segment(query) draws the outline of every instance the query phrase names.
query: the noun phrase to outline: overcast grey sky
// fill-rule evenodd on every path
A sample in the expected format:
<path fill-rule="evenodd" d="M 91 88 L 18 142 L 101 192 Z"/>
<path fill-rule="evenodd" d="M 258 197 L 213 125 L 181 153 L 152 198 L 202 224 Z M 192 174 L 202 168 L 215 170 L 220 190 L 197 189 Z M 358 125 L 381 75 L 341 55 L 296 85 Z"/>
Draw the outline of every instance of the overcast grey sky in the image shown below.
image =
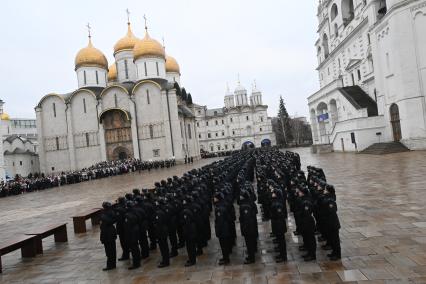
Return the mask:
<path fill-rule="evenodd" d="M 79 49 L 87 45 L 87 21 L 92 25 L 93 44 L 105 53 L 110 65 L 113 61 L 113 44 L 126 34 L 126 7 L 131 11 L 131 20 L 135 34 L 143 38 L 143 14 L 147 15 L 150 35 L 160 41 L 164 35 L 166 46 L 166 52 L 175 57 L 181 66 L 182 84 L 192 95 L 195 102 L 210 107 L 222 107 L 227 81 L 233 91 L 237 83 L 237 74 L 240 74 L 241 82 L 250 93 L 252 82 L 256 79 L 258 88 L 263 92 L 263 102 L 269 105 L 269 116 L 276 116 L 280 94 L 284 97 L 289 114 L 307 115 L 308 111 L 306 98 L 318 88 L 318 79 L 315 69 L 317 63 L 314 45 L 317 25 L 316 14 L 317 1 L 303 0 L 217 0 L 213 1 L 195 0 L 159 0 L 147 1 L 125 0 L 116 1 L 104 0 L 76 0 L 72 1 L 36 0 L 3 0 L 0 20 L 1 38 L 0 51 L 3 58 L 0 66 L 1 90 L 0 98 L 6 102 L 5 109 L 12 117 L 35 117 L 34 108 L 41 97 L 50 92 L 65 93 L 76 89 L 77 82 L 74 70 L 74 58 Z"/>

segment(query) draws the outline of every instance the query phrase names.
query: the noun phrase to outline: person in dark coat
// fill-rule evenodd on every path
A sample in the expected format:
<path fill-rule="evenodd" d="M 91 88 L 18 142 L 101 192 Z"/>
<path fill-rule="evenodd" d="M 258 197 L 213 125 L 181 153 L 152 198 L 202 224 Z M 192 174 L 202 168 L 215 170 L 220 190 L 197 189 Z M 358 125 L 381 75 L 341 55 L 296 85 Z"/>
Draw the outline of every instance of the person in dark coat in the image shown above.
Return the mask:
<path fill-rule="evenodd" d="M 337 213 L 337 207 L 334 187 L 331 185 L 327 185 L 325 190 L 326 200 L 326 207 L 325 228 L 327 231 L 328 241 L 332 249 L 332 253 L 327 255 L 333 261 L 341 259 L 341 250 L 339 232 L 340 228 L 341 228 L 339 219 Z"/>
<path fill-rule="evenodd" d="M 124 226 L 125 222 L 124 223 L 126 211 L 126 200 L 124 197 L 120 197 L 117 199 L 117 203 L 114 209 L 116 214 L 117 223 L 116 226 L 117 232 L 122 250 L 122 254 L 121 258 L 117 259 L 120 261 L 128 260 L 129 258 L 129 250 L 128 245 L 126 241 Z"/>
<path fill-rule="evenodd" d="M 245 260 L 244 264 L 251 264 L 255 262 L 255 257 L 257 237 L 257 225 L 256 212 L 252 206 L 249 194 L 247 191 L 243 190 L 240 193 L 239 201 L 240 205 L 239 207 L 240 211 L 240 215 L 239 219 L 240 223 L 241 235 L 244 237 L 247 249 L 247 257 Z"/>
<path fill-rule="evenodd" d="M 128 201 L 127 207 L 128 207 L 127 211 L 125 215 L 125 224 L 124 226 L 126 241 L 129 247 L 132 257 L 132 266 L 128 270 L 132 270 L 140 267 L 140 260 L 141 256 L 138 242 L 140 234 L 139 225 L 139 219 L 137 214 L 134 209 L 135 203 L 132 201 Z"/>
<path fill-rule="evenodd" d="M 228 211 L 227 207 L 225 203 L 224 198 L 222 193 L 217 193 L 214 198 L 215 208 L 215 226 L 216 236 L 218 237 L 222 252 L 222 257 L 219 261 L 219 265 L 225 265 L 230 263 L 229 256 L 231 252 L 232 242 L 232 234 L 231 229 L 232 217 Z"/>
<path fill-rule="evenodd" d="M 182 226 L 183 236 L 185 240 L 186 250 L 187 248 L 188 259 L 185 265 L 187 267 L 192 266 L 196 264 L 196 250 L 197 232 L 197 228 L 195 219 L 193 211 L 191 210 L 192 196 L 187 196 L 183 201 L 183 209 L 181 213 L 180 220 Z"/>
<path fill-rule="evenodd" d="M 106 271 L 111 270 L 116 268 L 116 245 L 117 233 L 114 224 L 116 221 L 116 216 L 113 210 L 111 202 L 103 202 L 102 206 L 104 210 L 101 215 L 100 220 L 100 242 L 104 245 L 105 251 L 107 258 L 107 266 L 102 270 Z"/>
<path fill-rule="evenodd" d="M 167 223 L 168 225 L 168 217 L 166 212 L 164 208 L 165 204 L 165 200 L 161 197 L 156 203 L 156 208 L 155 210 L 153 224 L 155 229 L 155 233 L 158 240 L 158 244 L 160 248 L 162 259 L 158 266 L 160 268 L 166 267 L 170 265 L 170 259 L 168 241 L 168 232 L 169 234 Z"/>
<path fill-rule="evenodd" d="M 285 233 L 287 232 L 285 207 L 284 207 L 282 202 L 281 191 L 278 189 L 274 189 L 271 193 L 271 197 L 272 201 L 271 206 L 271 222 L 272 232 L 276 239 L 278 246 L 279 255 L 276 258 L 276 262 L 279 263 L 287 261 L 287 253 L 286 246 Z"/>
<path fill-rule="evenodd" d="M 312 215 L 313 213 L 313 205 L 311 201 L 307 196 L 308 192 L 308 188 L 302 188 L 299 191 L 299 198 L 303 199 L 302 204 L 300 219 L 301 232 L 307 253 L 304 257 L 304 261 L 309 261 L 316 260 L 316 250 L 315 227 L 315 221 Z"/>

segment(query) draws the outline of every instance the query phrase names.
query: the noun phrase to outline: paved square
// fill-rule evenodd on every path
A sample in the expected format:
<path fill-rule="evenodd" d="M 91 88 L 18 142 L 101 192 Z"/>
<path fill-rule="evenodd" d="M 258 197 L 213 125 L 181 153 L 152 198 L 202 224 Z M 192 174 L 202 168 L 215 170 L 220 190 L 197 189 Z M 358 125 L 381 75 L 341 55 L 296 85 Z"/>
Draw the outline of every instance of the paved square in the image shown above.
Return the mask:
<path fill-rule="evenodd" d="M 142 263 L 142 269 L 130 272 L 126 269 L 130 264 L 119 262 L 116 271 L 105 272 L 101 271 L 105 264 L 103 247 L 99 241 L 99 227 L 92 229 L 89 224 L 87 234 L 74 235 L 71 216 L 80 211 L 99 206 L 103 200 L 112 200 L 136 187 L 150 187 L 154 182 L 166 177 L 180 174 L 196 166 L 200 166 L 212 160 L 204 160 L 190 165 L 182 165 L 171 169 L 131 174 L 12 197 L 0 199 L 0 240 L 5 240 L 30 229 L 53 223 L 68 222 L 69 243 L 57 245 L 53 241 L 53 237 L 44 240 L 44 254 L 35 258 L 21 260 L 20 251 L 3 256 L 3 272 L 0 276 L 0 283 L 260 283 L 338 283 L 342 282 L 381 283 L 426 283 L 426 178 L 426 152 L 411 152 L 382 156 L 376 156 L 336 153 L 311 156 L 309 149 L 298 149 L 304 167 L 310 164 L 322 167 L 326 173 L 328 181 L 336 187 L 341 224 L 342 262 L 329 262 L 323 251 L 318 251 L 318 262 L 304 263 L 297 249 L 298 239 L 287 233 L 289 263 L 277 264 L 273 261 L 272 242 L 268 236 L 270 229 L 268 223 L 260 223 L 260 251 L 256 264 L 248 266 L 242 264 L 245 250 L 242 239 L 238 239 L 238 248 L 231 257 L 231 265 L 223 267 L 216 264 L 220 257 L 218 241 L 214 237 L 195 267 L 185 268 L 186 254 L 184 248 L 177 258 L 172 259 L 171 266 L 165 269 L 158 269 L 159 252 L 154 253 Z M 294 221 L 289 219 L 290 232 L 294 229 Z"/>

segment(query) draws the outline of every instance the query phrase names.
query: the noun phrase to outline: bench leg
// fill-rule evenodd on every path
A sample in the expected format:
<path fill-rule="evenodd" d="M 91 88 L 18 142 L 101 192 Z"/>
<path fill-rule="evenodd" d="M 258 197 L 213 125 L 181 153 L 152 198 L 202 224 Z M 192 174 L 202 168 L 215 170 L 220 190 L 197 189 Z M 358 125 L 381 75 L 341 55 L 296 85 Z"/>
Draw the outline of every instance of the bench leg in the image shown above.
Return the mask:
<path fill-rule="evenodd" d="M 91 220 L 92 226 L 99 225 L 100 223 L 100 216 L 98 215 L 91 217 Z"/>
<path fill-rule="evenodd" d="M 67 242 L 68 240 L 67 235 L 67 231 L 66 226 L 65 226 L 61 228 L 54 233 L 54 238 L 55 242 Z"/>
<path fill-rule="evenodd" d="M 74 232 L 77 234 L 81 233 L 85 233 L 86 231 L 86 223 L 84 219 L 75 219 L 73 220 L 74 228 Z"/>
<path fill-rule="evenodd" d="M 35 241 L 36 242 L 35 246 L 36 244 L 36 253 L 39 254 L 43 254 L 42 238 L 41 237 L 37 237 Z"/>
<path fill-rule="evenodd" d="M 35 257 L 36 255 L 36 243 L 35 239 L 24 244 L 21 249 L 21 254 L 23 258 L 30 257 Z"/>

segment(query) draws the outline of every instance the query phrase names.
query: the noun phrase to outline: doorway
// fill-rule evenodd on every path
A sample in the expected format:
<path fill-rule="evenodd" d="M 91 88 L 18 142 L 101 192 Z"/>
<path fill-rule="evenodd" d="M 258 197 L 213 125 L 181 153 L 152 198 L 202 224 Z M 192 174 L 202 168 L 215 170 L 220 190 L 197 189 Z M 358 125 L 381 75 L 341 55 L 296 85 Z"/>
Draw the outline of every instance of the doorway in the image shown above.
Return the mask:
<path fill-rule="evenodd" d="M 398 142 L 400 141 L 402 137 L 401 130 L 400 117 L 399 112 L 399 108 L 397 104 L 392 104 L 390 108 L 390 115 L 392 128 L 393 132 L 393 136 L 394 142 Z"/>

